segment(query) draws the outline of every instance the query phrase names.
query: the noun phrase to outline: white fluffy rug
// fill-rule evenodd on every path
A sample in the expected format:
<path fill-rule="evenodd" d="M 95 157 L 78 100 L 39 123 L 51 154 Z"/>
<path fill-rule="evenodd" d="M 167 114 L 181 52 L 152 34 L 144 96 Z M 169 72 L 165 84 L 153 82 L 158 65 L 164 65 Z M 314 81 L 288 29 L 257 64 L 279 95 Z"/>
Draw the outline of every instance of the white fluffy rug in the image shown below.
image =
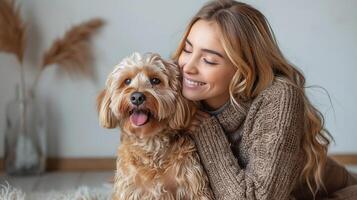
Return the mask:
<path fill-rule="evenodd" d="M 111 196 L 110 197 L 111 191 L 111 185 L 103 185 L 103 187 L 97 188 L 90 188 L 85 186 L 79 187 L 77 190 L 61 191 L 37 192 L 26 194 L 19 189 L 13 187 L 8 184 L 4 185 L 0 185 L 0 200 L 109 200 Z"/>

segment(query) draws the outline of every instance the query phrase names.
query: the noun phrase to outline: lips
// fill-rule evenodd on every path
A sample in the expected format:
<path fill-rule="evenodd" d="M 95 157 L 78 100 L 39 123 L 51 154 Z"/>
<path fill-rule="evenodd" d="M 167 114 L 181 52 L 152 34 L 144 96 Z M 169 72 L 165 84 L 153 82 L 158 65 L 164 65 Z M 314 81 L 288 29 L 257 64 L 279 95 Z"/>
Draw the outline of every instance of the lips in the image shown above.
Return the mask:
<path fill-rule="evenodd" d="M 193 88 L 199 87 L 204 85 L 207 83 L 202 82 L 187 78 L 188 77 L 184 77 L 183 80 L 184 85 L 188 87 Z"/>
<path fill-rule="evenodd" d="M 149 122 L 149 120 L 151 115 L 150 111 L 142 109 L 135 109 L 131 110 L 129 114 L 130 114 L 130 119 L 131 123 L 135 125 L 136 126 L 142 126 Z"/>

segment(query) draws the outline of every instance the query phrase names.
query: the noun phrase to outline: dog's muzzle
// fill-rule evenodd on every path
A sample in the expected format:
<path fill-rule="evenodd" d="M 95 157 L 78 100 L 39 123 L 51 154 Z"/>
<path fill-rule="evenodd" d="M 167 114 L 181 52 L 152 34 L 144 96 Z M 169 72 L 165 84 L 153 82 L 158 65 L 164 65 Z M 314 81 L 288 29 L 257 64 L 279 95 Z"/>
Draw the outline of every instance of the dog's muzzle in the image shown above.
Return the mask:
<path fill-rule="evenodd" d="M 130 120 L 133 125 L 138 126 L 142 126 L 149 122 L 151 114 L 149 110 L 144 108 L 145 107 L 140 106 L 141 105 L 145 102 L 146 98 L 146 97 L 143 93 L 139 92 L 135 92 L 131 94 L 130 99 L 131 102 L 135 107 L 129 112 L 130 116 Z"/>
<path fill-rule="evenodd" d="M 145 95 L 143 93 L 139 92 L 136 92 L 132 93 L 132 94 L 130 98 L 131 103 L 137 106 L 141 105 L 146 99 Z"/>

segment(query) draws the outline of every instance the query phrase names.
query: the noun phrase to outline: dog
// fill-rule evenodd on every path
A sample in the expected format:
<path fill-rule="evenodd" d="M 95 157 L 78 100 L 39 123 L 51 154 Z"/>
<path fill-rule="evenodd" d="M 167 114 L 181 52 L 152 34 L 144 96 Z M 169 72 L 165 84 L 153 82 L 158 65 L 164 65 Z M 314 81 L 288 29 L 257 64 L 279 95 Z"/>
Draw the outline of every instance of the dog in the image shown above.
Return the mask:
<path fill-rule="evenodd" d="M 97 102 L 100 123 L 103 128 L 115 128 L 119 126 L 121 130 L 120 145 L 117 152 L 116 171 L 114 181 L 114 188 L 112 199 L 116 200 L 153 199 L 174 200 L 203 200 L 214 199 L 207 176 L 200 162 L 194 142 L 188 133 L 184 131 L 189 125 L 195 111 L 195 105 L 183 97 L 181 93 L 182 85 L 181 86 L 182 77 L 179 68 L 174 62 L 162 59 L 159 54 L 149 53 L 143 55 L 136 53 L 123 59 L 108 76 L 105 89 L 98 95 Z"/>

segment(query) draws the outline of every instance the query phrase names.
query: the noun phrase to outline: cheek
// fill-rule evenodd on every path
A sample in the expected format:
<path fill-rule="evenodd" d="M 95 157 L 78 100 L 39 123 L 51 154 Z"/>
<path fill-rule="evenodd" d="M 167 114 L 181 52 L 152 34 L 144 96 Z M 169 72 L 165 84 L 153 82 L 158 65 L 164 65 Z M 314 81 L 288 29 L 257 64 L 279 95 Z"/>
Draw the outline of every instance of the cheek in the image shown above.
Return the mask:
<path fill-rule="evenodd" d="M 206 75 L 207 79 L 207 82 L 213 86 L 218 87 L 221 89 L 227 89 L 235 73 L 235 71 L 233 70 L 224 70 L 226 71 L 218 70 L 213 70 L 208 74 Z"/>
<path fill-rule="evenodd" d="M 202 77 L 204 78 L 204 82 L 208 83 L 210 85 L 219 85 L 224 81 L 226 77 L 222 76 L 221 70 L 217 69 L 207 69 L 205 70 L 201 70 Z"/>

